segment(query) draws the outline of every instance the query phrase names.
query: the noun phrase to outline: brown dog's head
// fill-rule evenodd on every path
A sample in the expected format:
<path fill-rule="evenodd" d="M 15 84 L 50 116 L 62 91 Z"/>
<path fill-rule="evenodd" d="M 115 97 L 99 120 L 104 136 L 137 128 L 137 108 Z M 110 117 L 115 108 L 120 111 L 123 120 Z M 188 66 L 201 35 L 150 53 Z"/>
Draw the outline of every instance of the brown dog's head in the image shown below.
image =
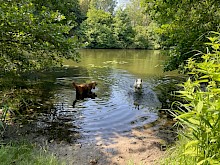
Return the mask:
<path fill-rule="evenodd" d="M 96 85 L 97 85 L 96 81 L 92 81 L 91 83 L 88 83 L 89 88 L 91 89 L 95 89 Z"/>

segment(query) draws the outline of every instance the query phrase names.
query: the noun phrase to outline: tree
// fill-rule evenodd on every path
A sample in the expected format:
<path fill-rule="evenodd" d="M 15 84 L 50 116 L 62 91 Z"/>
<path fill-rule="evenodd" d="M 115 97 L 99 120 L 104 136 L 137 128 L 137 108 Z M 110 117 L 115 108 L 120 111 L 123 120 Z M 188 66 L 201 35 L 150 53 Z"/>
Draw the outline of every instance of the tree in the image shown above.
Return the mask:
<path fill-rule="evenodd" d="M 143 7 L 141 7 L 140 2 L 142 0 L 130 0 L 130 1 L 126 6 L 125 11 L 130 19 L 131 20 L 131 24 L 133 27 L 138 26 L 148 26 L 152 20 L 151 19 L 149 15 L 144 12 L 145 8 Z"/>
<path fill-rule="evenodd" d="M 112 27 L 113 19 L 111 14 L 102 10 L 98 10 L 94 8 L 90 8 L 87 14 L 87 18 L 83 23 L 81 26 L 81 28 L 84 34 L 84 37 L 86 41 L 86 47 L 93 48 L 113 48 L 115 43 L 115 40 L 113 34 Z"/>
<path fill-rule="evenodd" d="M 84 17 L 85 16 L 86 18 L 87 12 L 88 12 L 91 0 L 80 0 L 79 3 L 81 11 Z"/>
<path fill-rule="evenodd" d="M 142 0 L 142 4 L 146 7 L 146 12 L 150 13 L 153 19 L 157 21 L 160 26 L 160 30 L 158 32 L 160 35 L 162 40 L 162 44 L 164 48 L 173 48 L 169 52 L 169 59 L 166 64 L 165 70 L 173 70 L 178 68 L 182 64 L 184 64 L 187 59 L 195 54 L 195 50 L 204 51 L 205 47 L 202 43 L 208 40 L 204 37 L 207 32 L 213 31 L 219 31 L 220 19 L 219 20 L 220 12 L 220 5 L 219 1 L 213 0 L 158 0 Z"/>
<path fill-rule="evenodd" d="M 114 34 L 116 38 L 117 42 L 118 48 L 129 48 L 133 43 L 133 38 L 135 37 L 135 33 L 133 29 L 132 30 L 131 22 L 127 14 L 121 9 L 119 9 L 116 13 L 115 17 L 114 18 L 114 22 L 113 26 L 114 30 Z"/>
<path fill-rule="evenodd" d="M 154 36 L 149 36 L 153 33 L 149 33 L 148 30 L 148 28 L 150 24 L 152 21 L 149 15 L 145 13 L 144 9 L 140 4 L 140 0 L 129 0 L 131 1 L 127 4 L 125 9 L 124 10 L 128 16 L 131 22 L 131 25 L 133 29 L 135 32 L 134 42 L 133 47 L 136 48 L 145 49 L 150 47 L 151 46 L 151 48 L 154 48 L 153 44 L 152 47 L 150 44 L 151 41 L 149 39 Z"/>
<path fill-rule="evenodd" d="M 48 8 L 44 6 L 40 8 L 31 0 L 18 0 L 16 1 L 1 1 L 0 6 L 0 66 L 1 70 L 8 71 L 22 72 L 28 70 L 45 68 L 53 65 L 62 64 L 62 59 L 64 58 L 76 60 L 78 59 L 78 55 L 75 50 L 79 45 L 74 37 L 70 38 L 66 37 L 69 32 L 72 28 L 72 26 L 66 25 L 60 22 L 66 18 L 58 11 L 52 11 Z"/>
<path fill-rule="evenodd" d="M 108 12 L 112 14 L 113 14 L 115 8 L 117 3 L 116 2 L 115 0 L 91 0 L 90 5 L 91 9 L 93 7 L 97 9 L 98 10 L 102 10 L 106 12 Z"/>
<path fill-rule="evenodd" d="M 132 17 L 133 20 L 130 19 L 129 14 L 131 17 L 133 12 L 134 11 L 130 12 L 132 7 L 124 9 L 118 9 L 114 15 L 101 9 L 97 9 L 97 7 L 91 6 L 87 13 L 87 18 L 81 26 L 81 30 L 84 34 L 84 38 L 86 43 L 86 47 L 91 48 L 142 48 L 148 48 L 149 44 L 147 26 L 143 25 L 147 22 L 144 14 L 137 14 L 137 17 Z M 137 23 L 133 24 L 133 21 L 140 15 L 142 16 Z M 136 4 L 135 0 L 133 4 Z M 98 1 L 93 1 L 93 3 L 96 2 Z M 91 3 L 92 4 L 92 0 Z"/>
<path fill-rule="evenodd" d="M 46 0 L 48 1 L 42 0 L 33 0 L 33 2 L 35 5 L 37 9 L 37 11 L 41 11 L 42 6 L 44 6 L 54 12 L 58 11 L 59 12 L 66 17 L 64 19 L 60 21 L 62 24 L 66 24 L 70 26 L 72 26 L 72 28 L 69 33 L 68 35 L 71 36 L 75 35 L 79 37 L 78 38 L 80 37 L 79 28 L 80 25 L 85 18 L 85 17 L 82 12 L 80 7 L 79 0 Z"/>
<path fill-rule="evenodd" d="M 73 25 L 80 24 L 83 20 L 84 19 L 82 14 L 80 8 L 79 0 L 44 0 L 33 0 L 33 2 L 38 10 L 40 11 L 42 6 L 44 6 L 54 12 L 58 11 L 65 16 L 65 19 L 63 20 L 62 21 L 71 25 Z"/>

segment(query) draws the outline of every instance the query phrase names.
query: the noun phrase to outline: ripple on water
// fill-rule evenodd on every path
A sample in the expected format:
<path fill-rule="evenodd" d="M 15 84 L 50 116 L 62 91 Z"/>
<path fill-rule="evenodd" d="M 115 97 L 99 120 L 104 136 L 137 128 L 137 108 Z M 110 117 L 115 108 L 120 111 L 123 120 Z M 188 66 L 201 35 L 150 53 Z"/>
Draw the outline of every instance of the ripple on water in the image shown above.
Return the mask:
<path fill-rule="evenodd" d="M 83 100 L 77 101 L 74 109 L 72 106 L 73 101 L 75 98 L 73 89 L 64 86 L 59 90 L 57 91 L 55 96 L 57 101 L 54 105 L 55 109 L 53 114 L 48 114 L 53 117 L 52 122 L 63 122 L 67 125 L 65 128 L 74 133 L 75 131 L 80 133 L 81 137 L 93 139 L 97 136 L 101 136 L 103 138 L 108 138 L 116 134 L 127 134 L 134 128 L 139 128 L 146 124 L 153 122 L 158 118 L 157 112 L 156 108 L 160 106 L 160 103 L 157 98 L 154 92 L 150 88 L 146 82 L 143 86 L 142 93 L 134 93 L 133 89 L 132 89 L 134 77 L 126 72 L 117 71 L 113 73 L 107 78 L 111 79 L 111 83 L 102 83 L 100 79 L 98 90 L 96 91 L 97 97 L 93 99 L 88 98 Z M 41 127 L 45 126 L 41 122 Z"/>

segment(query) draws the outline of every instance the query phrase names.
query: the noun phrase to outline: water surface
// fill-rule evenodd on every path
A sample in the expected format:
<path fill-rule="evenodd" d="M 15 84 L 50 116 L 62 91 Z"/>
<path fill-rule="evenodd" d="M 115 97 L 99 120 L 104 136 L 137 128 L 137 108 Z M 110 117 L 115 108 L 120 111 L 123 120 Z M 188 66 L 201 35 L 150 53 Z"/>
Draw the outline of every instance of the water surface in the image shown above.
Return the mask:
<path fill-rule="evenodd" d="M 128 136 L 132 128 L 141 128 L 146 124 L 152 123 L 158 119 L 158 110 L 161 106 L 161 104 L 153 90 L 158 78 L 173 73 L 163 73 L 162 67 L 165 57 L 161 55 L 159 51 L 135 50 L 80 50 L 81 58 L 81 62 L 77 63 L 70 61 L 65 61 L 65 69 L 57 71 L 55 78 L 55 84 L 57 87 L 54 93 L 55 101 L 51 114 L 45 114 L 38 120 L 38 127 L 45 129 L 51 130 L 55 129 L 60 131 L 55 131 L 57 138 L 58 135 L 68 137 L 67 139 L 93 140 L 100 138 L 107 140 L 118 134 Z M 98 85 L 94 92 L 96 93 L 97 97 L 93 99 L 89 98 L 77 101 L 74 107 L 72 105 L 75 98 L 75 91 L 71 85 L 71 82 L 82 83 L 93 81 L 93 80 L 97 81 Z M 136 78 L 142 78 L 144 83 L 142 91 L 138 93 L 134 92 L 133 85 Z"/>

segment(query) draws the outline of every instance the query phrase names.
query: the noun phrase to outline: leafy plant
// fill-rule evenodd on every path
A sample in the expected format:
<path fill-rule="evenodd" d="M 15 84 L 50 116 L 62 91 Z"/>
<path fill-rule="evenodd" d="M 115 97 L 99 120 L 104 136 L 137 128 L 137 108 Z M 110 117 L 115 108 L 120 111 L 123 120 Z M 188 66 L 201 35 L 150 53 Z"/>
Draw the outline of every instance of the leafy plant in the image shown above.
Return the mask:
<path fill-rule="evenodd" d="M 179 97 L 183 98 L 187 103 L 180 103 L 179 109 L 175 111 L 176 120 L 177 118 L 183 126 L 187 126 L 186 127 L 184 134 L 187 137 L 188 141 L 185 146 L 183 154 L 186 157 L 193 158 L 198 165 L 203 164 L 219 164 L 220 160 L 220 150 L 219 152 L 220 144 L 220 88 L 220 33 L 214 33 L 216 37 L 209 37 L 210 43 L 205 44 L 211 47 L 211 51 L 207 48 L 207 53 L 201 54 L 202 62 L 197 62 L 191 58 L 187 61 L 187 64 L 185 68 L 190 76 L 190 78 L 182 85 L 183 89 L 182 91 L 178 91 Z"/>

